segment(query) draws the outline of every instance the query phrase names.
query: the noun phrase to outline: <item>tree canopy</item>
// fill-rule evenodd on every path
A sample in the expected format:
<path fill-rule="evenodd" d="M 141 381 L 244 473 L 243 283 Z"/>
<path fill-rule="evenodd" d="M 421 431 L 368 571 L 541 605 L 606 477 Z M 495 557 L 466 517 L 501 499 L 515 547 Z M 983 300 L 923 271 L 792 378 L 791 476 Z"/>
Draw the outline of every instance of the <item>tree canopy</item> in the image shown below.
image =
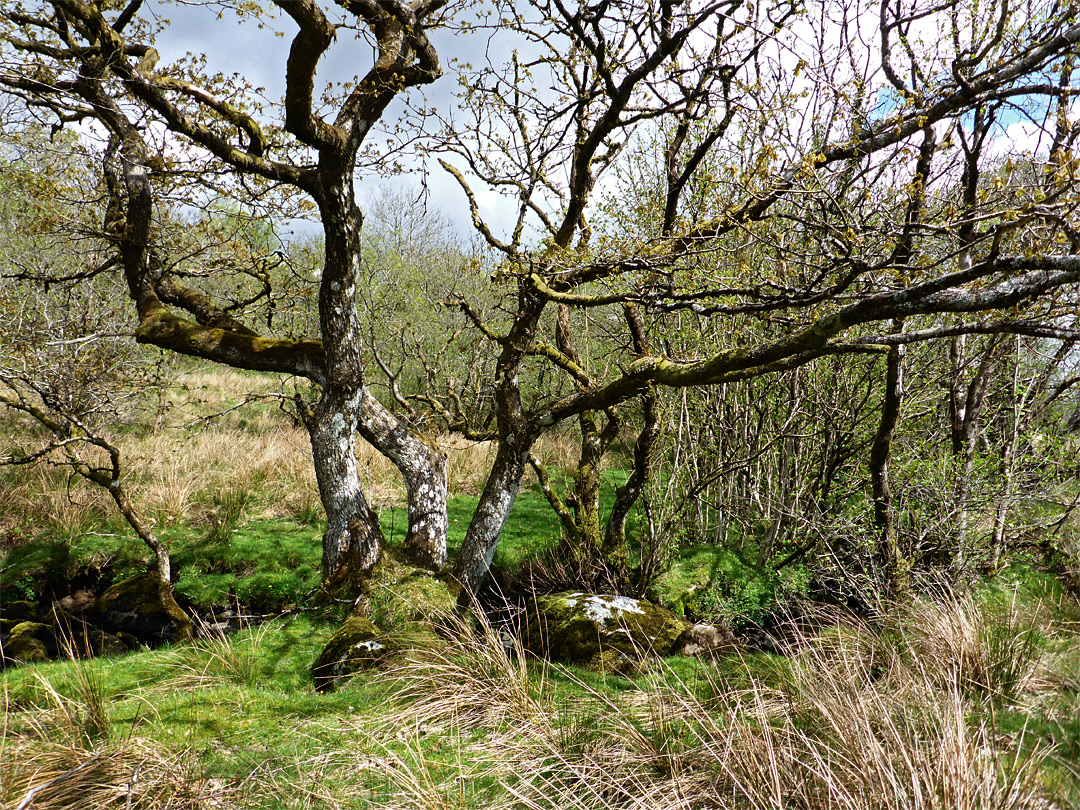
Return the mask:
<path fill-rule="evenodd" d="M 379 125 L 396 127 L 452 176 L 491 255 L 491 289 L 452 289 L 450 302 L 486 348 L 467 378 L 441 376 L 433 362 L 417 399 L 449 428 L 496 441 L 495 462 L 453 571 L 468 593 L 480 587 L 538 437 L 563 422 L 576 421 L 582 443 L 573 504 L 552 500 L 568 532 L 600 550 L 618 582 L 626 565 L 625 518 L 648 479 L 658 428 L 656 390 L 720 385 L 783 372 L 828 356 L 887 355 L 897 393 L 904 345 L 977 333 L 1073 340 L 1080 266 L 1076 182 L 1073 65 L 1080 27 L 1070 3 L 879 2 L 754 4 L 743 0 L 634 0 L 575 5 L 553 0 L 448 6 L 438 0 L 285 0 L 238 9 L 245 23 L 274 7 L 292 23 L 282 100 L 265 101 L 239 78 L 226 79 L 197 60 L 163 65 L 154 47 L 157 19 L 137 0 L 128 3 L 46 0 L 4 8 L 0 83 L 30 117 L 95 134 L 106 199 L 100 232 L 124 277 L 139 341 L 190 356 L 304 378 L 313 388 L 298 395 L 329 520 L 324 546 L 324 577 L 333 584 L 366 573 L 378 557 L 381 532 L 362 491 L 353 451 L 356 431 L 397 463 L 409 490 L 409 550 L 417 560 L 438 568 L 446 562 L 446 463 L 415 412 L 374 397 L 370 380 L 390 366 L 364 354 L 375 315 L 363 308 L 363 217 L 357 202 L 358 163 Z M 188 226 L 164 216 L 163 199 L 205 200 L 207 189 L 249 207 L 314 205 L 324 232 L 316 330 L 298 337 L 252 317 L 279 289 L 271 273 L 218 264 L 211 275 L 233 274 L 243 290 L 195 280 L 177 234 Z M 385 121 L 391 102 L 441 78 L 445 69 L 428 33 L 443 26 L 488 45 L 482 58 L 454 64 L 460 99 L 451 107 L 429 109 L 417 99 L 396 121 Z M 598 460 L 630 421 L 637 426 L 633 467 L 602 534 L 596 506 Z M 360 76 L 320 98 L 316 94 L 319 62 L 342 31 L 356 32 Z M 875 445 L 875 481 L 885 482 L 891 408 L 887 397 Z M 485 216 L 492 194 L 515 216 L 507 234 Z M 463 405 L 469 386 L 483 388 L 488 408 Z M 889 491 L 874 484 L 882 522 L 887 525 Z"/>

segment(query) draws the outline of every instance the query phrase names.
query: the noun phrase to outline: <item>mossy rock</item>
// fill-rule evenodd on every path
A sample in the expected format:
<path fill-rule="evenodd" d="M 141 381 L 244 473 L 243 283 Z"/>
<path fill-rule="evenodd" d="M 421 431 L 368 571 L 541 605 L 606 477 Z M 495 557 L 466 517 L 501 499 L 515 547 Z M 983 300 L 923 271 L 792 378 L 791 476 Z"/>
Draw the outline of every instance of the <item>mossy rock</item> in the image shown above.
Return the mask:
<path fill-rule="evenodd" d="M 124 580 L 108 588 L 96 601 L 94 612 L 99 614 L 102 627 L 113 634 L 121 632 L 130 634 L 143 641 L 171 641 L 192 638 L 192 624 L 190 619 L 176 603 L 170 586 L 152 572 L 146 572 Z"/>
<path fill-rule="evenodd" d="M 357 672 L 373 667 L 397 649 L 397 643 L 381 631 L 368 619 L 358 616 L 351 616 L 332 636 L 313 666 L 312 675 L 316 690 L 320 692 L 332 691 L 344 681 Z"/>
<path fill-rule="evenodd" d="M 2 640 L 3 660 L 5 664 L 37 662 L 48 660 L 56 649 L 56 640 L 50 625 L 32 621 L 23 621 L 12 627 Z"/>
<path fill-rule="evenodd" d="M 11 602 L 0 604 L 0 620 L 20 622 L 27 621 L 39 621 L 41 614 L 38 604 L 34 602 L 25 600 L 17 600 Z"/>
<path fill-rule="evenodd" d="M 40 662 L 48 660 L 48 652 L 45 644 L 33 636 L 22 636 L 15 638 L 9 638 L 3 641 L 2 650 L 4 665 L 10 664 Z"/>
<path fill-rule="evenodd" d="M 24 621 L 19 623 L 12 628 L 9 634 L 9 638 L 28 637 L 33 637 L 45 642 L 54 639 L 53 629 L 47 624 L 34 621 Z"/>
<path fill-rule="evenodd" d="M 456 597 L 445 581 L 428 570 L 400 560 L 389 549 L 381 557 L 365 587 L 365 592 L 359 603 L 357 614 L 364 615 L 386 632 L 423 631 L 441 624 L 444 618 L 454 613 L 456 608 Z"/>
<path fill-rule="evenodd" d="M 651 603 L 622 596 L 580 593 L 562 593 L 537 597 L 527 606 L 521 639 L 526 650 L 556 662 L 579 664 L 603 671 L 632 671 L 647 655 L 666 656 L 677 652 L 680 641 L 692 625 L 672 612 Z"/>

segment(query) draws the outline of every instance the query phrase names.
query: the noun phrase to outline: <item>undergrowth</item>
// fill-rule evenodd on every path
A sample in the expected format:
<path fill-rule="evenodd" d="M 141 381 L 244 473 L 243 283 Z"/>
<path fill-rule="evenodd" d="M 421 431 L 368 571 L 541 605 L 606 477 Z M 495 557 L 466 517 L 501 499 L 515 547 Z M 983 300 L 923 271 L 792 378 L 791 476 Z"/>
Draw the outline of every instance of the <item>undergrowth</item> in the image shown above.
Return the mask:
<path fill-rule="evenodd" d="M 1080 613 L 1075 602 L 1041 602 L 1016 591 L 1000 590 L 971 594 L 943 593 L 893 606 L 866 620 L 837 613 L 815 615 L 814 629 L 792 638 L 789 657 L 750 655 L 708 662 L 670 658 L 632 681 L 534 661 L 483 621 L 452 622 L 405 652 L 388 668 L 355 678 L 336 694 L 316 695 L 310 685 L 309 665 L 333 628 L 300 616 L 236 633 L 117 659 L 77 660 L 9 670 L 4 674 L 0 769 L 0 803 L 15 808 L 33 791 L 33 808 L 102 807 L 266 808 L 591 808 L 848 808 L 860 810 L 1067 808 L 1080 802 L 1077 750 L 1080 745 Z"/>

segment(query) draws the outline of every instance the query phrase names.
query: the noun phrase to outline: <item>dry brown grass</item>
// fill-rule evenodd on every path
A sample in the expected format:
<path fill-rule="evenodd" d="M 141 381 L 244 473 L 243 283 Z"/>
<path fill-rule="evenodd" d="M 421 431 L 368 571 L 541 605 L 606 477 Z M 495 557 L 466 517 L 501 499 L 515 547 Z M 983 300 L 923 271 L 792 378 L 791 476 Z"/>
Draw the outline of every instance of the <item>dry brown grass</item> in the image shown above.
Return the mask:
<path fill-rule="evenodd" d="M 221 493 L 244 493 L 249 516 L 294 517 L 306 523 L 320 518 L 322 512 L 307 434 L 268 398 L 283 395 L 275 378 L 213 368 L 184 373 L 169 394 L 170 408 L 152 430 L 113 437 L 123 453 L 129 492 L 141 512 L 160 526 L 211 521 Z M 44 525 L 76 536 L 113 517 L 114 509 L 106 493 L 72 477 L 64 468 L 38 466 L 6 471 L 0 486 L 6 507 L 0 519 L 0 530 L 11 538 Z M 450 492 L 478 494 L 492 463 L 494 444 L 469 442 L 458 436 L 441 436 L 436 441 L 447 454 Z M 394 465 L 363 441 L 357 442 L 357 456 L 368 499 L 375 508 L 405 505 L 405 489 Z M 538 447 L 547 463 L 561 463 L 572 449 L 564 439 L 543 439 Z"/>
<path fill-rule="evenodd" d="M 602 810 L 705 808 L 892 810 L 1052 810 L 1080 791 L 1080 775 L 1069 791 L 1044 779 L 1044 766 L 1054 761 L 1055 751 L 1036 733 L 1000 731 L 993 720 L 1003 701 L 1030 701 L 1062 686 L 1047 676 L 1056 668 L 1044 645 L 1031 643 L 1032 634 L 1077 647 L 1077 628 L 1062 628 L 1049 611 L 999 603 L 982 604 L 968 596 L 948 595 L 907 605 L 869 624 L 834 618 L 830 629 L 801 638 L 794 657 L 767 665 L 749 658 L 741 668 L 717 670 L 705 692 L 662 671 L 634 690 L 618 693 L 579 685 L 583 700 L 555 702 L 553 691 L 496 652 L 498 645 L 458 647 L 452 655 L 429 656 L 404 672 L 411 680 L 407 708 L 393 717 L 395 725 L 451 735 L 458 742 L 457 760 L 470 763 L 468 780 L 498 784 L 500 791 L 484 800 L 484 807 Z M 386 755 L 367 762 L 397 788 L 390 806 L 416 809 L 468 806 L 455 789 L 454 768 L 438 771 L 416 745 L 414 756 Z M 1003 650 L 1013 651 L 1006 665 Z"/>
<path fill-rule="evenodd" d="M 72 659 L 64 685 L 58 685 L 40 672 L 33 672 L 39 698 L 29 705 L 12 706 L 5 682 L 0 733 L 0 804 L 12 810 L 91 810 L 102 808 L 144 808 L 148 810 L 221 810 L 232 807 L 230 791 L 202 774 L 203 769 L 193 751 L 175 752 L 133 733 L 121 738 L 116 735 L 109 714 L 110 697 L 103 683 L 101 662 Z"/>
<path fill-rule="evenodd" d="M 4 763 L 0 767 L 4 806 L 16 810 L 96 810 L 100 808 L 144 808 L 148 810 L 220 810 L 234 806 L 231 794 L 214 781 L 200 776 L 201 767 L 193 753 L 176 754 L 148 741 L 133 737 L 115 743 L 86 747 L 45 739 L 8 739 L 4 746 Z"/>

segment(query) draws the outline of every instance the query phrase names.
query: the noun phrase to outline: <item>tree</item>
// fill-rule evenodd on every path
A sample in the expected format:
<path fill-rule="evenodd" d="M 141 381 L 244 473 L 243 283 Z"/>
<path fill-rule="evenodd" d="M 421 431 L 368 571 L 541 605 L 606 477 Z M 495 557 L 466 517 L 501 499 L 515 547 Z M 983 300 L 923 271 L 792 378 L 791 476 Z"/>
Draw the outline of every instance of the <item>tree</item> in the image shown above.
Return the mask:
<path fill-rule="evenodd" d="M 33 127 L 5 134 L 0 157 L 0 219 L 3 223 L 0 253 L 0 402 L 6 409 L 28 418 L 39 433 L 22 437 L 16 432 L 0 457 L 0 465 L 58 464 L 107 491 L 120 513 L 153 554 L 152 567 L 163 581 L 170 585 L 171 565 L 168 547 L 141 516 L 128 492 L 120 450 L 108 434 L 117 427 L 145 419 L 153 390 L 160 390 L 164 368 L 133 346 L 125 333 L 129 326 L 121 288 L 106 272 L 110 266 L 87 215 L 97 191 L 96 173 L 74 138 L 54 135 L 50 143 L 42 132 Z M 67 278 L 43 272 L 43 264 L 63 268 Z"/>
<path fill-rule="evenodd" d="M 758 6 L 743 2 L 574 4 L 537 0 L 527 5 L 499 2 L 491 37 L 514 36 L 517 47 L 507 65 L 480 68 L 465 81 L 464 107 L 473 119 L 447 119 L 444 163 L 468 197 L 478 232 L 505 258 L 499 274 L 513 285 L 514 318 L 505 332 L 480 324 L 499 352 L 494 379 L 499 431 L 498 456 L 454 570 L 473 589 L 486 571 L 533 445 L 540 434 L 566 419 L 602 414 L 659 386 L 717 385 L 785 371 L 827 355 L 888 354 L 898 345 L 976 332 L 1072 336 L 1060 317 L 1072 303 L 1066 291 L 1080 279 L 1080 258 L 1069 218 L 1075 209 L 1074 128 L 1066 110 L 1074 92 L 1069 67 L 1080 32 L 1072 6 L 892 3 Z M 1011 159 L 1037 164 L 1054 184 L 979 172 L 957 182 L 965 164 L 1001 164 L 1003 159 L 971 144 L 990 108 L 1034 122 L 1049 148 Z M 627 312 L 616 358 L 602 366 L 583 362 L 560 336 L 561 323 L 599 318 L 614 309 Z M 635 173 L 626 163 L 643 137 L 652 141 L 662 175 L 636 195 L 619 188 L 613 206 L 622 214 L 604 221 L 604 178 Z M 673 353 L 658 339 L 680 312 L 724 324 L 722 342 Z M 575 391 L 532 404 L 523 400 L 521 370 L 536 357 L 572 378 Z M 519 217 L 506 238 L 482 218 L 478 190 L 505 192 Z M 883 554 L 888 553 L 887 492 L 882 488 Z M 885 418 L 874 465 L 881 469 L 888 426 Z M 540 247 L 530 248 L 530 228 L 541 232 Z"/>
<path fill-rule="evenodd" d="M 1070 223 L 1076 201 L 1071 61 L 1080 33 L 1072 5 L 901 1 L 759 5 L 740 0 L 632 0 L 567 6 L 562 0 L 494 1 L 469 28 L 490 34 L 489 61 L 461 71 L 462 100 L 427 147 L 443 152 L 442 164 L 463 189 L 478 235 L 501 257 L 493 276 L 507 293 L 493 319 L 465 297 L 457 301 L 466 322 L 489 342 L 497 456 L 454 570 L 468 595 L 483 581 L 537 438 L 568 419 L 577 423 L 582 446 L 574 503 L 563 509 L 564 526 L 599 544 L 618 574 L 621 517 L 643 489 L 657 427 L 655 389 L 722 385 L 792 370 L 824 356 L 887 355 L 896 346 L 977 332 L 1072 337 L 1061 318 L 1080 275 L 1080 241 Z M 282 106 L 258 112 L 240 82 L 232 88 L 180 65 L 158 66 L 139 0 L 121 9 L 77 0 L 53 0 L 3 11 L 7 58 L 0 84 L 57 122 L 96 120 L 108 137 L 102 160 L 112 203 L 105 219 L 139 315 L 138 339 L 185 354 L 308 378 L 319 392 L 303 409 L 329 522 L 323 571 L 330 582 L 369 570 L 378 552 L 379 530 L 361 493 L 352 455 L 353 427 L 399 464 L 410 490 L 410 546 L 418 558 L 439 565 L 445 554 L 445 477 L 440 453 L 404 418 L 385 409 L 368 389 L 357 306 L 362 220 L 353 192 L 356 158 L 393 98 L 440 76 L 442 68 L 426 32 L 443 22 L 440 0 L 339 0 L 338 11 L 374 45 L 375 62 L 355 84 L 317 108 L 314 72 L 338 30 L 315 0 L 275 0 L 295 26 Z M 248 200 L 289 188 L 315 201 L 325 236 L 317 341 L 261 336 L 234 311 L 189 285 L 160 253 L 152 202 L 158 189 L 192 175 Z M 595 468 L 632 401 L 642 402 L 636 467 L 602 538 L 595 509 Z M 976 143 L 989 112 L 1030 120 L 1050 147 L 1012 156 L 1012 165 Z M 487 190 L 504 194 L 517 217 L 507 236 L 484 218 L 481 200 Z M 477 427 L 459 414 L 445 380 L 427 397 L 433 410 L 466 429 Z M 586 324 L 607 332 L 601 352 L 581 338 Z M 156 153 L 149 138 L 164 129 L 172 134 Z M 651 151 L 658 173 L 634 161 Z M 684 315 L 682 341 L 666 340 Z M 185 176 L 168 170 L 178 160 L 189 161 Z"/>
<path fill-rule="evenodd" d="M 310 436 L 321 496 L 328 518 L 323 557 L 324 581 L 332 588 L 364 575 L 377 560 L 381 536 L 377 519 L 363 496 L 353 448 L 356 430 L 400 467 L 408 487 L 410 520 L 406 547 L 419 562 L 436 568 L 445 562 L 445 460 L 435 446 L 386 409 L 367 389 L 357 300 L 363 217 L 354 197 L 354 171 L 362 146 L 389 103 L 408 89 L 434 81 L 443 71 L 425 29 L 437 23 L 441 1 L 340 3 L 340 11 L 369 38 L 376 52 L 368 71 L 349 89 L 319 102 L 315 90 L 316 66 L 335 38 L 338 26 L 314 0 L 281 0 L 277 5 L 296 26 L 285 71 L 285 101 L 265 112 L 280 116 L 264 120 L 254 90 L 235 76 L 231 83 L 192 64 L 157 65 L 153 26 L 139 0 L 126 4 L 58 0 L 54 2 L 5 5 L 1 83 L 32 114 L 48 118 L 55 127 L 89 121 L 105 140 L 100 157 L 108 198 L 102 229 L 116 252 L 137 317 L 136 337 L 140 342 L 242 368 L 279 372 L 310 380 L 317 393 L 296 400 Z M 197 201 L 207 186 L 217 195 L 253 202 L 270 198 L 286 205 L 297 193 L 314 202 L 323 228 L 324 260 L 319 281 L 319 333 L 305 339 L 260 334 L 244 319 L 244 312 L 184 275 L 184 255 L 169 255 L 167 225 L 155 204 L 167 193 Z"/>

